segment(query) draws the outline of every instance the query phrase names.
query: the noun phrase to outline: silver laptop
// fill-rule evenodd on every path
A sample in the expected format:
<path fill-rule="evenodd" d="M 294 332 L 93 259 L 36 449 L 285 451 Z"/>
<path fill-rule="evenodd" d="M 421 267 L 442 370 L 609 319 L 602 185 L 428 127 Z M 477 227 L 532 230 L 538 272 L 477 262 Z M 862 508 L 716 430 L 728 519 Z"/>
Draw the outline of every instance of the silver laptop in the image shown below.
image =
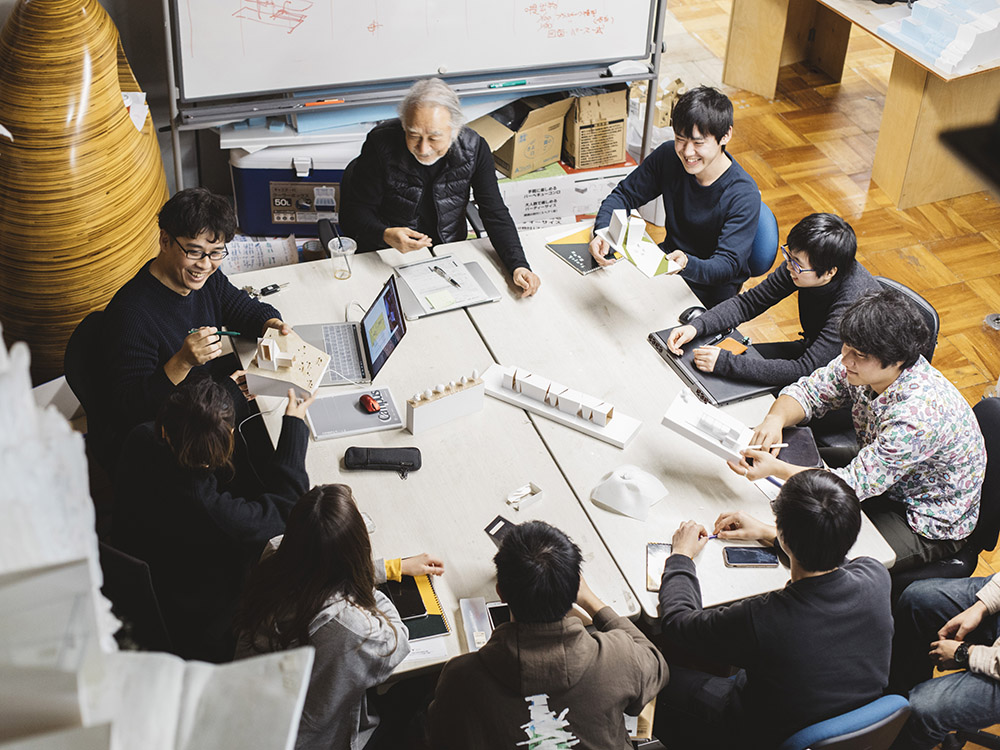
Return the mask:
<path fill-rule="evenodd" d="M 394 276 L 390 276 L 380 292 L 360 322 L 303 325 L 295 327 L 295 331 L 307 342 L 326 351 L 331 357 L 330 365 L 320 385 L 339 385 L 351 383 L 370 383 L 396 348 L 407 331 Z"/>

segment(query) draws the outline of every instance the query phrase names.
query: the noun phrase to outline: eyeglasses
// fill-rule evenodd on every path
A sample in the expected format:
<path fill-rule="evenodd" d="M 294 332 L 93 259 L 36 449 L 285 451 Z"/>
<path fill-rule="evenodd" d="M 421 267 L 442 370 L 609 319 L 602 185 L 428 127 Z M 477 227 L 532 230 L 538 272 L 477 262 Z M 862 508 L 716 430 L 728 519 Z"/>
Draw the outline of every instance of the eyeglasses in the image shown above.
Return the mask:
<path fill-rule="evenodd" d="M 214 250 L 207 252 L 189 249 L 180 244 L 176 237 L 171 236 L 171 238 L 181 251 L 191 260 L 200 260 L 207 257 L 212 261 L 218 262 L 228 256 L 229 252 L 227 248 L 220 250 Z"/>
<path fill-rule="evenodd" d="M 785 261 L 789 264 L 796 273 L 814 272 L 813 269 L 805 268 L 793 257 L 788 253 L 788 244 L 780 246 L 781 252 Z"/>

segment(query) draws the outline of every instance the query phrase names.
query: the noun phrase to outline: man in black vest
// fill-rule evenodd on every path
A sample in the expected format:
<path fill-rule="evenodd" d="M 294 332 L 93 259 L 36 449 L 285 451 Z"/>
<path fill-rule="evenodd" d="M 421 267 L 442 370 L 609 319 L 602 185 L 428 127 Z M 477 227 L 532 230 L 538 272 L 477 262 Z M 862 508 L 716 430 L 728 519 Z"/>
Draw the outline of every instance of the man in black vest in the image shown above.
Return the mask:
<path fill-rule="evenodd" d="M 359 157 L 349 164 L 344 176 L 339 219 L 345 234 L 357 240 L 359 252 L 393 247 L 402 253 L 465 239 L 467 234 L 465 215 L 471 186 L 487 235 L 524 297 L 535 294 L 541 281 L 528 265 L 513 222 L 499 192 L 492 154 L 482 137 L 464 126 L 464 117 L 456 94 L 440 79 L 424 79 L 415 83 L 399 106 L 400 118 L 382 123 L 369 133 Z"/>

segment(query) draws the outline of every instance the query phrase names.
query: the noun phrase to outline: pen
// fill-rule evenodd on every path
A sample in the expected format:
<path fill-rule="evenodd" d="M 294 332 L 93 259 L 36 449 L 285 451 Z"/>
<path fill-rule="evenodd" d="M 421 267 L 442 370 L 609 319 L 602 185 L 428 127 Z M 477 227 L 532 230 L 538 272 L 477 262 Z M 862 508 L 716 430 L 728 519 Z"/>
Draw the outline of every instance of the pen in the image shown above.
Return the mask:
<path fill-rule="evenodd" d="M 731 333 L 732 333 L 733 329 L 728 329 L 728 330 L 721 332 L 716 336 L 704 345 L 710 346 L 719 343 Z"/>
<path fill-rule="evenodd" d="M 455 287 L 461 288 L 461 285 L 457 281 L 452 278 L 439 267 L 435 265 L 431 269 L 440 276 L 445 279 Z"/>
<path fill-rule="evenodd" d="M 522 79 L 523 80 L 510 81 L 494 83 L 489 84 L 489 89 L 495 89 L 511 87 L 516 86 L 526 85 L 527 81 Z"/>
<path fill-rule="evenodd" d="M 783 448 L 788 447 L 788 443 L 779 443 L 769 446 L 768 450 L 775 448 Z M 752 450 L 759 450 L 763 449 L 763 445 L 748 445 L 745 449 Z"/>
<path fill-rule="evenodd" d="M 708 535 L 707 538 L 709 540 L 716 539 L 718 538 L 718 534 L 710 534 L 712 535 Z"/>
<path fill-rule="evenodd" d="M 233 331 L 226 331 L 218 330 L 215 335 L 224 336 L 237 337 L 243 335 L 239 332 Z M 188 331 L 188 335 L 197 332 L 200 328 L 194 328 Z"/>
<path fill-rule="evenodd" d="M 329 100 L 325 100 L 310 102 L 305 103 L 304 106 L 307 107 L 324 105 L 333 104 L 341 104 L 345 103 L 345 99 L 331 99 Z"/>

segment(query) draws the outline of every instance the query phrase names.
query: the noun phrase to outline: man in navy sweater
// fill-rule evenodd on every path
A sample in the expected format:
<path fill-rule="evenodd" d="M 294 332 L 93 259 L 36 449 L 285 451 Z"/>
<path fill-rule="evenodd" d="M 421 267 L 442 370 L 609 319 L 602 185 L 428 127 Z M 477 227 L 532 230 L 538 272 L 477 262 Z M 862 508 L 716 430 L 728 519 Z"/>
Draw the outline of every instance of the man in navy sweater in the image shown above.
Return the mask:
<path fill-rule="evenodd" d="M 287 334 L 290 330 L 274 307 L 255 300 L 231 284 L 219 268 L 236 229 L 236 220 L 228 201 L 201 187 L 178 191 L 159 212 L 159 254 L 139 270 L 113 297 L 104 313 L 103 355 L 108 367 L 104 398 L 111 433 L 98 439 L 107 446 L 112 463 L 124 436 L 137 424 L 152 420 L 168 395 L 192 374 L 196 377 L 212 376 L 227 388 L 237 404 L 246 403 L 234 374 L 237 364 L 230 358 L 219 360 L 223 352 L 218 330 L 223 327 L 255 338 L 271 327 Z"/>
<path fill-rule="evenodd" d="M 662 631 L 666 640 L 700 660 L 727 663 L 742 668 L 731 680 L 671 664 L 671 680 L 658 698 L 653 734 L 668 747 L 727 748 L 773 748 L 804 727 L 860 707 L 881 696 L 887 684 L 893 626 L 890 608 L 890 577 L 882 564 L 868 557 L 844 560 L 861 527 L 861 512 L 856 494 L 842 479 L 825 470 L 808 470 L 791 477 L 772 504 L 777 526 L 767 525 L 741 512 L 725 513 L 714 524 L 720 540 L 760 540 L 781 546 L 790 559 L 791 581 L 778 591 L 704 611 L 694 558 L 710 543 L 715 547 L 705 554 L 723 554 L 717 542 L 709 542 L 708 530 L 691 520 L 682 524 L 673 537 L 673 554 L 667 559 L 659 592 Z"/>
<path fill-rule="evenodd" d="M 710 87 L 698 87 L 684 94 L 677 100 L 672 117 L 675 139 L 660 146 L 604 200 L 598 212 L 594 230 L 608 226 L 614 209 L 633 210 L 662 195 L 666 212 L 667 236 L 661 247 L 680 268 L 679 274 L 707 308 L 738 294 L 742 283 L 750 276 L 748 263 L 760 211 L 760 193 L 755 182 L 724 149 L 732 136 L 733 105 L 724 94 Z M 613 261 L 606 258 L 610 248 L 605 240 L 595 236 L 590 245 L 591 253 L 601 266 L 610 265 Z"/>

